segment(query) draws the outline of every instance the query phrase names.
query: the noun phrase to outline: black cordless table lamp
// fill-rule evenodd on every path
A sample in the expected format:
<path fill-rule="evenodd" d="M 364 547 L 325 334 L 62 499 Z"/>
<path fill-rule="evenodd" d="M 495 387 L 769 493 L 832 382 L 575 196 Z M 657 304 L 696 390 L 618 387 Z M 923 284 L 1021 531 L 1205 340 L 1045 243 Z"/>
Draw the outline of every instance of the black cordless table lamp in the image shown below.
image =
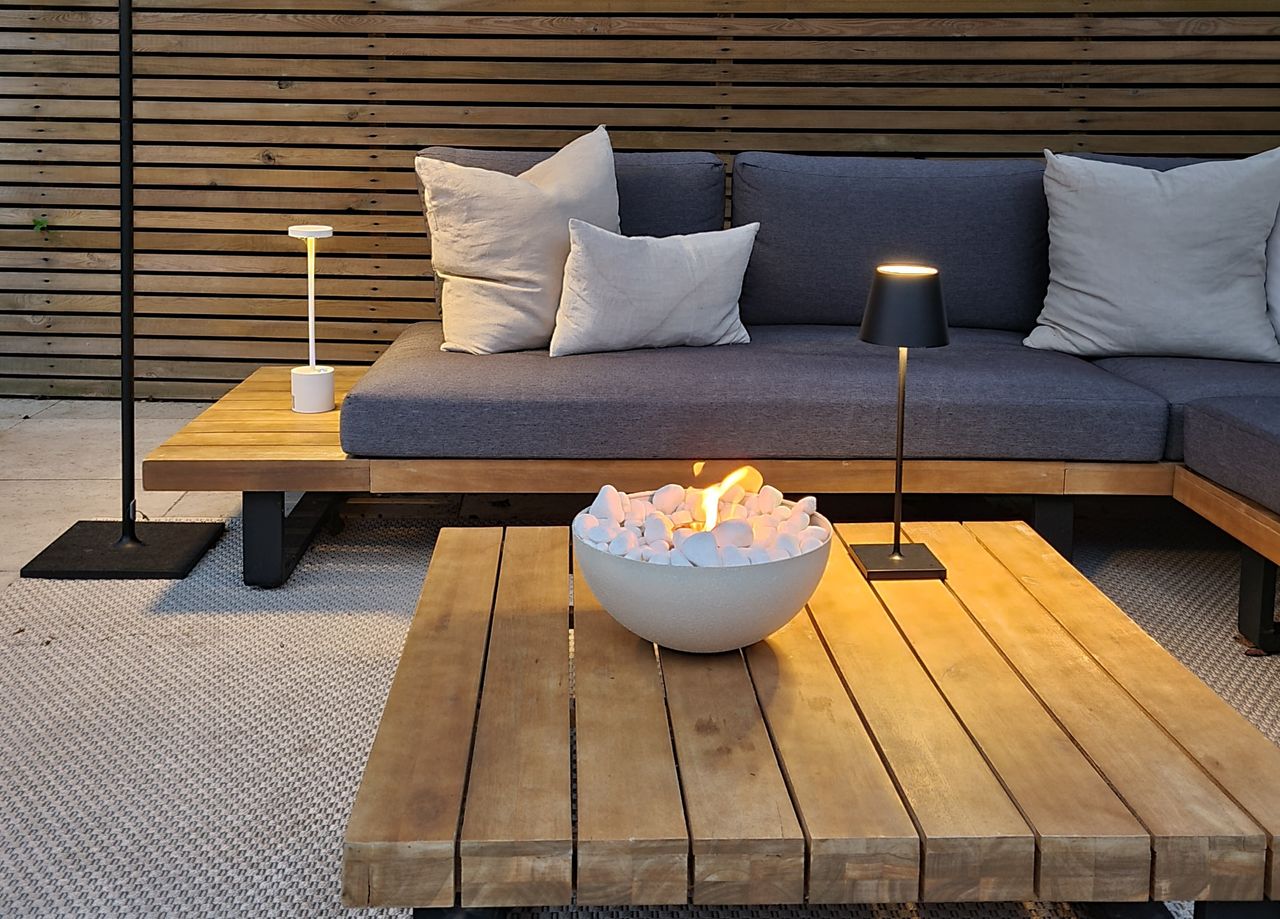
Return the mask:
<path fill-rule="evenodd" d="M 892 545 L 856 545 L 851 547 L 854 561 L 869 580 L 944 579 L 946 569 L 923 543 L 902 545 L 901 540 L 906 369 L 909 348 L 932 348 L 949 344 L 949 335 L 938 270 L 927 266 L 899 264 L 878 266 L 874 276 L 860 330 L 860 339 L 872 344 L 898 348 L 897 430 L 894 505 L 894 536 Z"/>

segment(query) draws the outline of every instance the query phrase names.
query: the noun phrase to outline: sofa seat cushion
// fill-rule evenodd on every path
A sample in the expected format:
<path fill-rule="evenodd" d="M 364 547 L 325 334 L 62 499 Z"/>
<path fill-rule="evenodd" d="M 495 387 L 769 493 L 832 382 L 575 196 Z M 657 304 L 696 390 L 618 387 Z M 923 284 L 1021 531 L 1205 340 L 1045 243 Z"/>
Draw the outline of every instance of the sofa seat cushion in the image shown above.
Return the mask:
<path fill-rule="evenodd" d="M 1183 458 L 1183 422 L 1185 406 L 1191 402 L 1207 398 L 1251 395 L 1280 397 L 1280 365 L 1273 364 L 1207 359 L 1163 357 L 1123 357 L 1098 360 L 1096 366 L 1148 389 L 1164 398 L 1169 404 L 1168 440 L 1165 449 L 1165 458 L 1177 461 Z"/>
<path fill-rule="evenodd" d="M 550 358 L 546 350 L 480 356 L 440 351 L 440 325 L 422 322 L 407 329 L 345 398 L 341 418 L 342 445 L 349 454 L 374 457 L 467 458 L 856 458 L 893 456 L 897 352 L 857 341 L 857 328 L 833 326 L 756 326 L 749 344 L 631 351 Z M 1164 446 L 1167 409 L 1164 400 L 1074 357 L 1023 348 L 1018 333 L 956 329 L 950 347 L 912 352 L 909 367 L 906 451 L 915 457 L 1158 461 Z"/>
<path fill-rule="evenodd" d="M 1280 397 L 1250 396 L 1233 396 L 1204 399 L 1187 404 L 1185 411 L 1185 454 L 1187 467 L 1222 486 L 1261 504 L 1274 512 L 1280 513 L 1280 411 Z"/>

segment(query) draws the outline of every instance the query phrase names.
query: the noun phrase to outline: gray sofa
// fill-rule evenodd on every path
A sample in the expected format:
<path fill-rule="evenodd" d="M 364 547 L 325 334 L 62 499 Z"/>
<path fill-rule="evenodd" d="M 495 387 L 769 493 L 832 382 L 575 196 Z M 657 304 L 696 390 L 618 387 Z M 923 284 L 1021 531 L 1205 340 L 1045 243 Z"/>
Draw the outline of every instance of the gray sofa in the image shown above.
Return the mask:
<path fill-rule="evenodd" d="M 346 397 L 341 418 L 342 445 L 349 455 L 384 458 L 658 459 L 663 458 L 871 458 L 892 456 L 895 354 L 857 341 L 857 329 L 874 265 L 891 260 L 924 260 L 940 266 L 954 341 L 948 348 L 912 353 L 906 444 L 909 456 L 930 458 L 1146 462 L 1180 460 L 1280 512 L 1280 497 L 1269 469 L 1256 487 L 1229 474 L 1250 465 L 1259 443 L 1277 451 L 1280 365 L 1180 358 L 1123 357 L 1092 361 L 1025 348 L 1020 342 L 1038 316 L 1047 281 L 1047 214 L 1040 162 L 1029 160 L 959 161 L 744 153 L 736 158 L 732 186 L 732 224 L 762 223 L 742 291 L 741 310 L 753 341 L 746 345 L 623 352 L 551 359 L 545 351 L 483 356 L 441 352 L 439 324 L 425 323 L 408 328 Z M 625 234 L 667 235 L 721 227 L 725 208 L 723 162 L 709 153 L 617 154 L 622 227 Z M 514 174 L 544 154 L 429 148 L 429 154 Z M 1129 160 L 1158 168 L 1184 164 L 1187 160 Z"/>

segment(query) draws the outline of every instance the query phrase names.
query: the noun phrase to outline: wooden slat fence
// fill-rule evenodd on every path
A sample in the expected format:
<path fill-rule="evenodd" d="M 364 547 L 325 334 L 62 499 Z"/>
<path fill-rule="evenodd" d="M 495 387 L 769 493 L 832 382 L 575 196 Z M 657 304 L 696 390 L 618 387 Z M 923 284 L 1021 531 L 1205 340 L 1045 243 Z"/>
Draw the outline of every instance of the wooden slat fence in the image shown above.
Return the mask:
<path fill-rule="evenodd" d="M 218 396 L 258 365 L 304 359 L 303 250 L 283 232 L 293 222 L 331 222 L 338 234 L 321 245 L 321 355 L 332 364 L 368 363 L 410 322 L 436 316 L 427 247 L 412 177 L 412 152 L 428 143 L 549 149 L 604 121 L 622 149 L 709 149 L 728 157 L 741 150 L 947 156 L 1036 155 L 1045 145 L 1059 151 L 1239 155 L 1280 144 L 1280 4 L 1273 0 L 396 0 L 139 0 L 135 13 L 140 394 L 184 398 Z M 114 0 L 0 0 L 0 394 L 111 395 L 118 354 L 116 19 Z"/>

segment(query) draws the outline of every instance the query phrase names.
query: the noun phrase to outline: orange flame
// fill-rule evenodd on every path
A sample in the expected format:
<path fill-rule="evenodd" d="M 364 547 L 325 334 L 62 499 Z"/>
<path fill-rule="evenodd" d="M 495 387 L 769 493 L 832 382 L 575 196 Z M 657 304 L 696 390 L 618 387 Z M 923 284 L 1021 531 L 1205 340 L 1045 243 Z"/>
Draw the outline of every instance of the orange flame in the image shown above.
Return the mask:
<path fill-rule="evenodd" d="M 701 500 L 705 521 L 702 529 L 709 531 L 718 523 L 720 498 L 735 485 L 741 484 L 746 491 L 758 491 L 763 484 L 763 476 L 754 466 L 746 465 L 733 470 L 719 482 L 704 488 Z M 695 476 L 701 472 L 705 462 L 700 461 L 694 464 L 694 472 Z"/>

